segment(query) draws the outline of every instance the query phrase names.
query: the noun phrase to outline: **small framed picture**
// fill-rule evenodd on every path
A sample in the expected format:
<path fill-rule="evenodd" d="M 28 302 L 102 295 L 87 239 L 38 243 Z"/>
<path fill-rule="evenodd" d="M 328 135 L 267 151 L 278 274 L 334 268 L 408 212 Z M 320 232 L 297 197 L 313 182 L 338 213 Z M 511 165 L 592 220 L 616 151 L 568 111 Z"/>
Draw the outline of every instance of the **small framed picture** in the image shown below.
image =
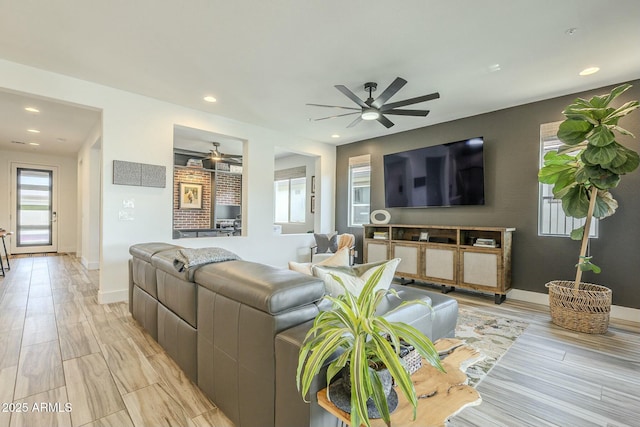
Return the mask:
<path fill-rule="evenodd" d="M 202 209 L 202 184 L 197 184 L 181 182 L 180 184 L 179 197 L 179 209 Z"/>
<path fill-rule="evenodd" d="M 427 232 L 421 232 L 419 237 L 419 241 L 423 241 L 428 242 L 429 240 L 429 233 Z"/>

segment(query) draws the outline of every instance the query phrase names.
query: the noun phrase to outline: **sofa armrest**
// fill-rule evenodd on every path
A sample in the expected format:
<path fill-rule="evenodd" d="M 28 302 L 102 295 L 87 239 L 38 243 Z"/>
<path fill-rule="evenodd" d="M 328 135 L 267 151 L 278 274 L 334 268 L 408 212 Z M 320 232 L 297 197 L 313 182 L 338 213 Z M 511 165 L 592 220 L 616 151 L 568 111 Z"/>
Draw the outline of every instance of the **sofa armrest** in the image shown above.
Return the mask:
<path fill-rule="evenodd" d="M 275 371 L 276 388 L 275 415 L 275 426 L 292 426 L 327 427 L 341 425 L 338 419 L 319 406 L 317 402 L 317 392 L 326 386 L 326 370 L 328 365 L 338 354 L 326 361 L 320 373 L 316 376 L 311 385 L 309 395 L 307 399 L 310 403 L 304 401 L 296 385 L 296 375 L 299 352 L 306 334 L 313 324 L 313 320 L 304 323 L 279 333 L 275 340 L 275 360 L 276 364 Z"/>

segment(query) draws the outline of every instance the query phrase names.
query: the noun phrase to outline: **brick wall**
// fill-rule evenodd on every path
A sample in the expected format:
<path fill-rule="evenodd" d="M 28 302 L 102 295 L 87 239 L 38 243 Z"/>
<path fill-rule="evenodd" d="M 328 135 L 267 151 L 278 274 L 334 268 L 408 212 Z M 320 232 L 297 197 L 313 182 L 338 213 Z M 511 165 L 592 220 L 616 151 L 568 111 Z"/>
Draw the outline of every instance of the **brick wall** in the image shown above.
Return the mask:
<path fill-rule="evenodd" d="M 241 205 L 242 175 L 240 174 L 223 173 L 217 172 L 216 175 L 216 204 L 225 205 Z"/>
<path fill-rule="evenodd" d="M 212 186 L 211 172 L 194 169 L 174 168 L 174 188 L 173 219 L 174 229 L 208 229 L 212 228 L 211 219 Z M 202 184 L 202 209 L 179 209 L 179 191 L 181 182 L 193 184 Z"/>

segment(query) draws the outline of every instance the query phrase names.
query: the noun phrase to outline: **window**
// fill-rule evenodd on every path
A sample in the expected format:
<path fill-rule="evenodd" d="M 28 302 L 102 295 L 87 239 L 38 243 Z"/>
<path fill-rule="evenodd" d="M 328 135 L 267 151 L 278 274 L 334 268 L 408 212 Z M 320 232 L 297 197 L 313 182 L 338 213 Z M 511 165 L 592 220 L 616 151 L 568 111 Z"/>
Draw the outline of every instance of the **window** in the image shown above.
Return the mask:
<path fill-rule="evenodd" d="M 349 161 L 349 210 L 348 227 L 361 226 L 370 222 L 369 218 L 370 212 L 370 180 L 371 174 L 370 155 L 361 155 L 363 156 L 351 157 Z"/>
<path fill-rule="evenodd" d="M 561 201 L 553 197 L 552 189 L 553 185 L 540 183 L 539 195 L 538 235 L 542 236 L 570 236 L 571 231 L 581 226 L 585 223 L 586 218 L 578 219 L 566 216 L 562 207 Z M 547 152 L 556 150 L 563 144 L 556 136 L 560 122 L 541 124 L 541 153 L 538 166 L 542 167 L 544 156 Z M 598 220 L 593 217 L 590 232 L 590 237 L 598 238 Z"/>
<path fill-rule="evenodd" d="M 304 223 L 306 220 L 306 190 L 307 186 L 306 167 L 301 167 L 282 170 L 275 173 L 274 190 L 275 210 L 274 221 L 277 223 Z"/>

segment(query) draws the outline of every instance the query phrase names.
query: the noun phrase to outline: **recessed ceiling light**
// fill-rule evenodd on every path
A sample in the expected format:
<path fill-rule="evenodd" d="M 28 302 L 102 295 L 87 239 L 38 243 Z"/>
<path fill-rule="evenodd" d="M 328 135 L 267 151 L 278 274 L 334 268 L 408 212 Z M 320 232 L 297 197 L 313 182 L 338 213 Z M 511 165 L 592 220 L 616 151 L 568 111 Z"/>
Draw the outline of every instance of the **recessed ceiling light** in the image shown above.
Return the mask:
<path fill-rule="evenodd" d="M 340 135 L 338 134 L 332 134 L 331 137 L 334 138 L 340 138 Z"/>
<path fill-rule="evenodd" d="M 580 72 L 579 75 L 581 76 L 585 76 L 593 74 L 598 72 L 601 69 L 598 67 L 588 67 Z"/>
<path fill-rule="evenodd" d="M 38 113 L 41 111 L 36 108 L 32 107 L 25 107 L 24 109 L 29 112 Z"/>
<path fill-rule="evenodd" d="M 206 96 L 202 99 L 207 102 L 213 103 L 217 102 L 217 99 L 215 97 L 208 95 L 210 96 Z"/>
<path fill-rule="evenodd" d="M 35 146 L 39 146 L 40 144 L 36 142 L 30 142 L 29 145 Z"/>
<path fill-rule="evenodd" d="M 496 72 L 501 70 L 501 65 L 496 63 L 489 66 L 489 71 L 492 72 Z"/>
<path fill-rule="evenodd" d="M 31 133 L 40 133 L 40 131 L 36 129 L 28 129 L 27 131 Z"/>
<path fill-rule="evenodd" d="M 578 28 L 573 27 L 566 30 L 565 33 L 566 34 L 570 36 L 571 36 L 575 35 L 578 29 Z"/>

